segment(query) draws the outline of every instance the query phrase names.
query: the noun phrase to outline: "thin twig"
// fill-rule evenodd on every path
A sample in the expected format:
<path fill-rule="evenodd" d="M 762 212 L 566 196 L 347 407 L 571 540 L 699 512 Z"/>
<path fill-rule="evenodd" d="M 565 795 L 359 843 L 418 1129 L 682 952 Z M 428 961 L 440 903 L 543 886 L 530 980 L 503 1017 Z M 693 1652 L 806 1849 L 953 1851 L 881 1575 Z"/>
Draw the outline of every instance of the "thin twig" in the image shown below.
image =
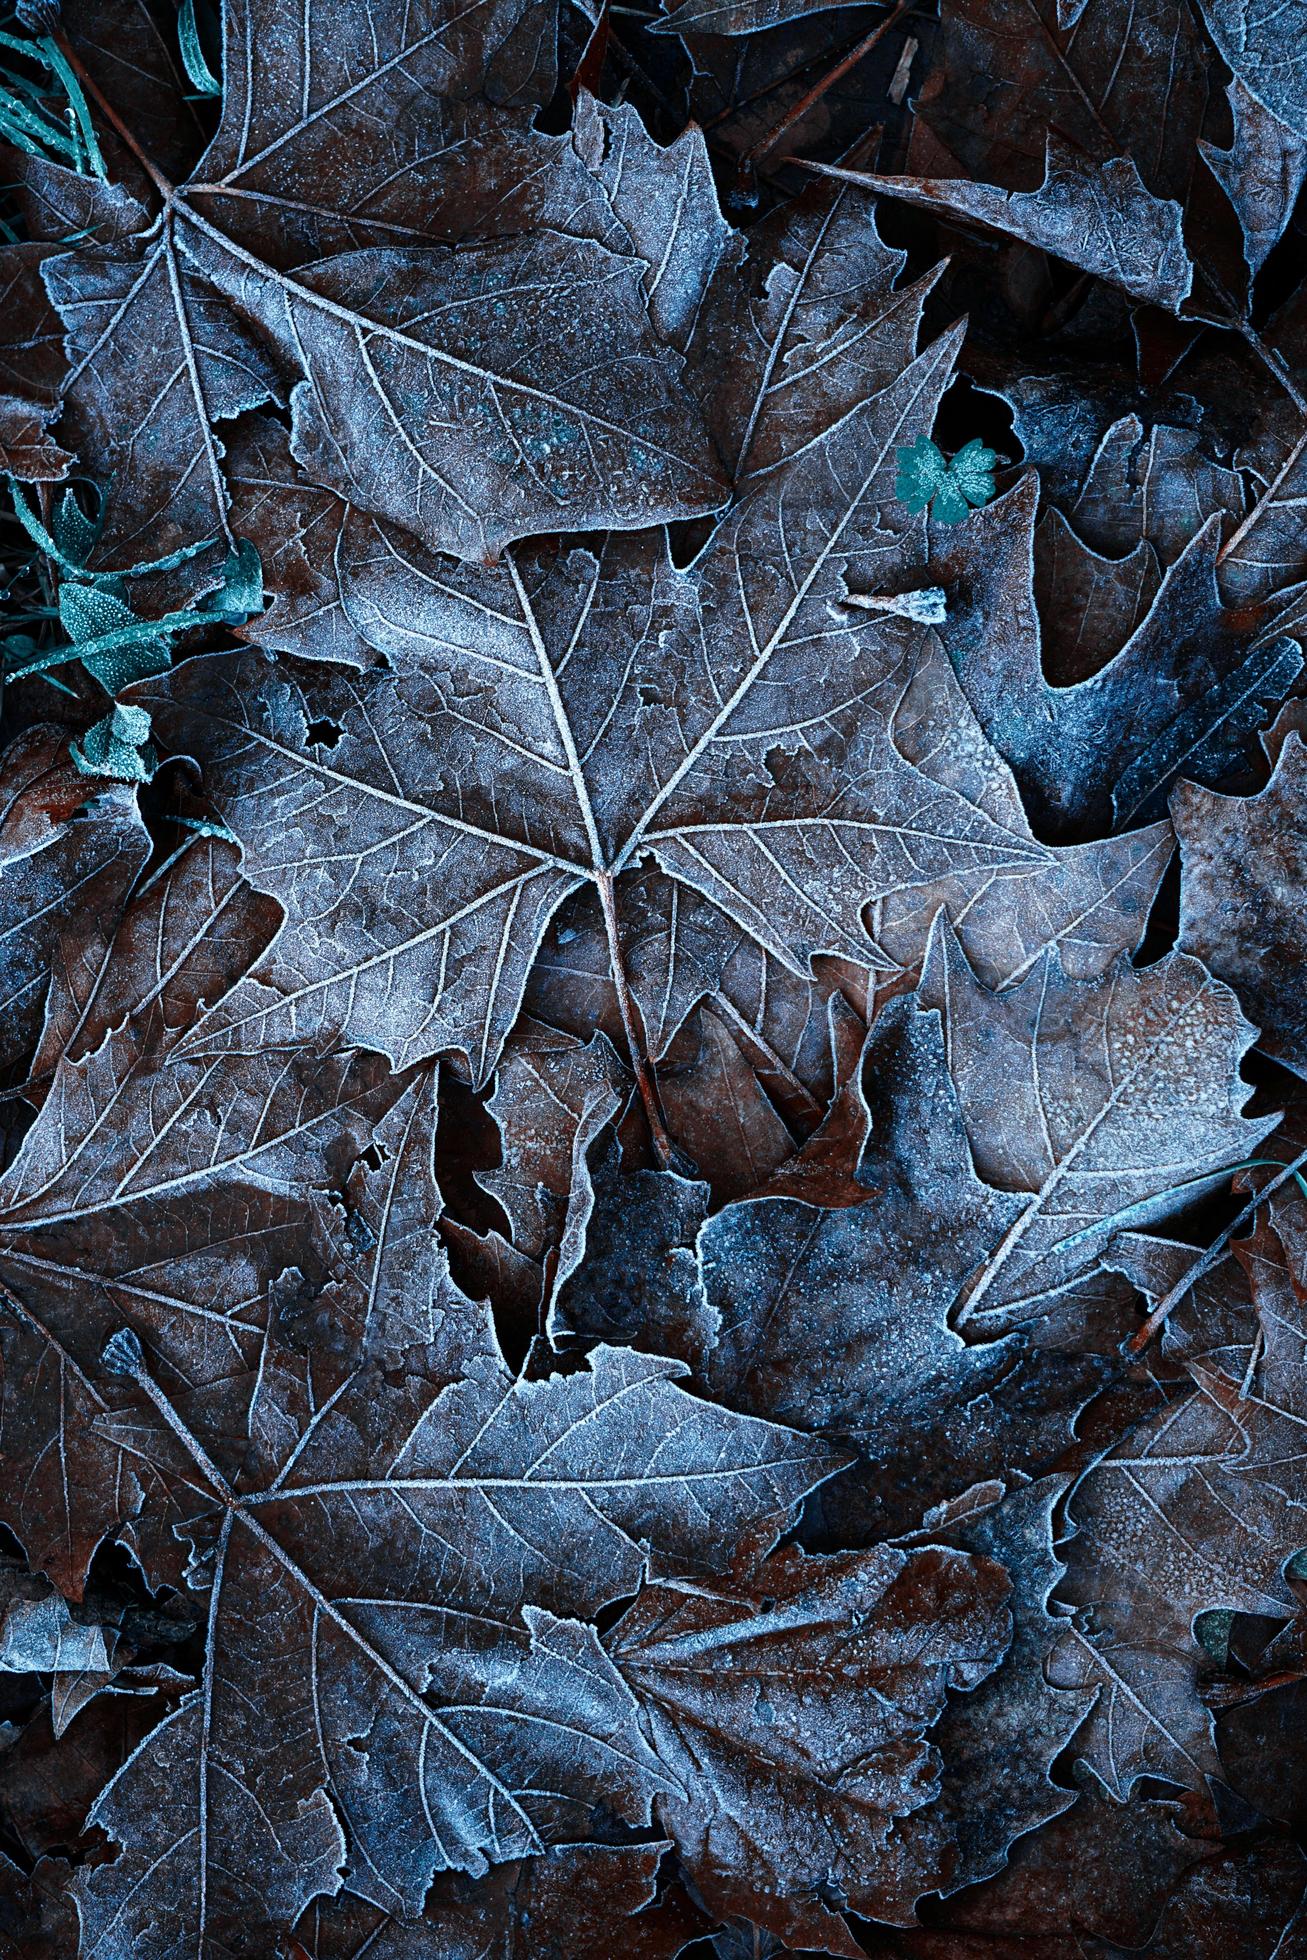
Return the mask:
<path fill-rule="evenodd" d="M 1139 1354 L 1164 1323 L 1174 1308 L 1222 1257 L 1231 1239 L 1255 1214 L 1258 1208 L 1283 1185 L 1298 1174 L 1307 1162 L 1307 1148 L 1305 1148 L 1257 1193 L 1210 1247 L 1206 1249 L 1162 1299 L 1129 1343 L 1129 1353 Z"/>
<path fill-rule="evenodd" d="M 171 202 L 175 194 L 175 187 L 148 155 L 104 95 L 77 55 L 64 33 L 60 32 L 51 38 L 78 79 L 87 95 L 94 100 L 112 127 L 147 174 L 165 202 Z"/>
<path fill-rule="evenodd" d="M 782 138 L 822 97 L 837 82 L 874 48 L 887 32 L 896 25 L 912 4 L 912 0 L 899 0 L 892 12 L 851 49 L 841 60 L 804 94 L 769 135 L 750 148 L 741 159 L 740 167 L 743 172 L 764 159 Z"/>
<path fill-rule="evenodd" d="M 1305 429 L 1267 489 L 1256 501 L 1238 527 L 1217 554 L 1216 563 L 1219 567 L 1252 529 L 1300 458 L 1307 443 L 1307 429 Z"/>

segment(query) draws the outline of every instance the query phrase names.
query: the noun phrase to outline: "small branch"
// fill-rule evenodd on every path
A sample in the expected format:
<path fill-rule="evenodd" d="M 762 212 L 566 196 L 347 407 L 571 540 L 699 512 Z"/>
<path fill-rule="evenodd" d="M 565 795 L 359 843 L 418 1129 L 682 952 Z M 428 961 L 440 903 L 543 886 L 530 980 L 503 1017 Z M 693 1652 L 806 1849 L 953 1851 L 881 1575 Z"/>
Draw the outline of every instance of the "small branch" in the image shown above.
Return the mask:
<path fill-rule="evenodd" d="M 1217 554 L 1216 563 L 1218 567 L 1222 564 L 1255 526 L 1297 463 L 1307 445 L 1307 430 L 1304 431 L 1290 451 L 1285 461 L 1264 493 L 1257 500 L 1236 529 Z"/>
<path fill-rule="evenodd" d="M 1210 1247 L 1199 1256 L 1181 1279 L 1163 1298 L 1128 1344 L 1128 1353 L 1140 1354 L 1175 1308 L 1201 1279 L 1219 1262 L 1233 1236 L 1253 1218 L 1259 1206 L 1299 1172 L 1307 1162 L 1306 1147 L 1257 1193 Z"/>
<path fill-rule="evenodd" d="M 742 175 L 761 162 L 793 126 L 840 80 L 894 27 L 913 4 L 913 0 L 898 0 L 891 13 L 850 50 L 840 61 L 814 84 L 785 115 L 775 129 L 746 152 L 739 162 Z"/>
<path fill-rule="evenodd" d="M 1207 266 L 1197 268 L 1202 281 L 1217 303 L 1211 314 L 1199 314 L 1207 323 L 1239 334 L 1302 413 L 1307 416 L 1307 398 L 1299 388 L 1285 361 L 1278 351 L 1267 344 L 1252 323 L 1242 315 L 1235 301 L 1224 285 Z"/>

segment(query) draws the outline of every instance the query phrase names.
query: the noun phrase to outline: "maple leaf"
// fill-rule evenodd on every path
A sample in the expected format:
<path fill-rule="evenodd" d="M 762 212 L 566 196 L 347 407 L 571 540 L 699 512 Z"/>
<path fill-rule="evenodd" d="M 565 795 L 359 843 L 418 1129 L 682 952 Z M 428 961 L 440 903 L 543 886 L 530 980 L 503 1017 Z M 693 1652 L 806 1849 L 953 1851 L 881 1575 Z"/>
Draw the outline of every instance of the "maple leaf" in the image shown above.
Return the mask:
<path fill-rule="evenodd" d="M 1115 157 L 1092 170 L 1050 133 L 1043 182 L 1037 189 L 1011 192 L 965 179 L 922 178 L 847 171 L 838 173 L 849 181 L 964 220 L 996 228 L 1120 285 L 1128 294 L 1178 311 L 1191 292 L 1194 271 L 1184 247 L 1181 208 L 1174 200 L 1156 198 L 1147 191 L 1132 157 Z"/>
<path fill-rule="evenodd" d="M 266 1048 L 182 1063 L 168 1039 L 169 991 L 186 999 L 187 976 L 171 972 L 158 888 L 140 901 L 127 939 L 157 960 L 154 1010 L 96 1043 L 83 1010 L 84 1061 L 64 1065 L 3 1189 L 3 1265 L 14 1366 L 7 1431 L 14 1523 L 71 1590 L 103 1531 L 132 1536 L 153 1573 L 176 1569 L 161 1529 L 185 1504 L 197 1582 L 211 1588 L 204 1684 L 158 1727 L 102 1795 L 94 1816 L 123 1850 L 78 1889 L 84 1936 L 92 1949 L 152 1951 L 179 1927 L 203 1944 L 238 1922 L 292 1919 L 315 1892 L 336 1890 L 349 1828 L 351 1885 L 384 1903 L 418 1907 L 432 1870 L 535 1849 L 599 1794 L 639 1819 L 662 1778 L 639 1735 L 634 1704 L 579 1620 L 635 1585 L 648 1564 L 710 1571 L 749 1526 L 776 1530 L 801 1495 L 842 1460 L 826 1446 L 701 1404 L 675 1386 L 676 1364 L 595 1352 L 585 1374 L 515 1384 L 501 1363 L 485 1316 L 451 1287 L 433 1231 L 432 1103 L 420 1080 L 404 1097 L 360 1060 Z M 250 1684 L 283 1679 L 298 1707 L 317 1694 L 325 1741 L 287 1758 L 281 1717 L 251 1729 Z M 195 892 L 230 862 L 230 846 L 202 839 L 169 878 L 179 929 L 192 932 Z M 411 1789 L 432 1823 L 400 1837 L 367 1793 L 377 1776 Z M 369 1776 L 349 1744 L 360 1691 L 371 1699 L 375 1758 Z M 73 1488 L 43 1452 L 23 1458 L 29 1434 L 59 1423 Z M 339 1232 L 312 1190 L 311 1137 L 322 1197 L 344 1178 L 350 1228 Z M 229 868 L 209 899 L 214 932 L 239 896 Z M 65 1525 L 67 1547 L 33 1539 L 41 1508 Z M 408 1373 L 389 1388 L 358 1359 L 394 1363 L 409 1354 Z M 429 1548 L 396 1589 L 406 1533 Z M 370 1193 L 357 1167 L 366 1141 L 380 1158 Z M 149 1532 L 136 1518 L 143 1494 L 161 1481 Z M 473 1519 L 500 1545 L 488 1562 L 474 1548 Z M 148 1808 L 147 1792 L 186 1787 L 184 1802 Z M 90 1270 L 97 1271 L 95 1315 L 75 1303 Z M 526 1737 L 524 1772 L 492 1766 Z M 442 1719 L 425 1694 L 481 1710 Z M 118 1143 L 108 1155 L 95 1142 L 111 1111 Z M 442 1663 L 433 1628 L 452 1641 Z"/>
<path fill-rule="evenodd" d="M 8 1746 L 0 1770 L 0 1944 L 109 1960 L 522 1956 L 872 1954 L 1280 1951 L 1303 1917 L 1295 1730 L 1303 1678 L 1305 1225 L 1297 923 L 1307 319 L 1291 253 L 1307 135 L 1265 7 L 1235 22 L 1223 0 L 944 0 L 940 19 L 795 0 L 684 0 L 658 15 L 536 0 L 381 0 L 366 21 L 281 0 L 22 0 L 0 52 L 5 161 L 0 461 L 32 483 L 2 522 L 7 750 L 1 759 L 0 1514 L 20 1547 L 0 1574 Z"/>
<path fill-rule="evenodd" d="M 1069 982 L 1060 975 L 1055 951 L 1018 986 L 987 997 L 959 952 L 941 934 L 927 963 L 918 998 L 940 1009 L 947 1057 L 977 1170 L 990 1184 L 1021 1195 L 1017 1219 L 966 1287 L 964 1319 L 996 1313 L 1055 1288 L 1094 1260 L 1117 1230 L 1152 1223 L 1181 1206 L 1203 1182 L 1253 1154 L 1277 1119 L 1243 1115 L 1248 1093 L 1238 1068 L 1255 1036 L 1234 995 L 1197 961 L 1177 952 L 1142 970 L 1120 966 L 1096 983 Z"/>
<path fill-rule="evenodd" d="M 626 1087 L 618 1058 L 602 1034 L 583 1047 L 554 1037 L 512 1048 L 505 1054 L 487 1107 L 500 1129 L 501 1167 L 478 1175 L 478 1181 L 508 1214 L 512 1246 L 517 1253 L 546 1269 L 541 1276 L 542 1297 L 548 1302 L 576 1268 L 583 1255 L 593 1196 L 586 1159 L 591 1146 L 624 1104 Z"/>
<path fill-rule="evenodd" d="M 363 72 L 356 72 L 354 37 L 341 22 L 307 31 L 268 2 L 228 8 L 223 118 L 194 180 L 178 189 L 151 163 L 149 173 L 165 209 L 133 239 L 47 259 L 43 274 L 68 331 L 69 374 L 63 389 L 98 477 L 115 482 L 102 549 L 121 558 L 145 528 L 154 539 L 229 536 L 219 423 L 282 394 L 278 362 L 291 374 L 295 452 L 338 489 L 453 551 L 480 556 L 545 525 L 640 524 L 691 514 L 719 500 L 712 457 L 642 302 L 641 266 L 615 224 L 601 190 L 562 140 L 517 134 L 517 179 L 543 188 L 492 226 L 478 220 L 498 202 L 498 185 L 483 185 L 469 206 L 461 150 L 471 134 L 488 135 L 475 111 L 440 109 L 442 98 L 467 92 L 493 60 L 495 23 L 459 26 L 436 4 L 382 10 Z M 519 5 L 501 7 L 501 55 L 520 23 Z M 548 171 L 571 162 L 566 184 L 546 190 Z M 456 252 L 437 242 L 442 236 L 477 239 Z M 446 225 L 429 217 L 435 200 L 445 200 Z M 307 177 L 316 187 L 308 205 L 296 189 Z"/>
<path fill-rule="evenodd" d="M 152 1381 L 135 1337 L 120 1331 L 106 1354 L 148 1393 L 219 1509 L 202 1537 L 210 1596 L 203 1687 L 159 1727 L 104 1792 L 91 1816 L 123 1850 L 76 1886 L 85 1939 L 107 1951 L 163 1952 L 180 1931 L 200 1942 L 227 1937 L 239 1921 L 293 1918 L 315 1893 L 336 1891 L 349 1842 L 349 1888 L 406 1914 L 419 1911 L 433 1871 L 523 1855 L 569 1835 L 599 1797 L 637 1823 L 666 1779 L 639 1733 L 635 1703 L 582 1616 L 632 1588 L 647 1565 L 710 1569 L 747 1526 L 774 1533 L 798 1498 L 840 1460 L 771 1426 L 717 1412 L 673 1385 L 674 1366 L 595 1350 L 585 1374 L 516 1384 L 493 1359 L 414 1407 L 402 1393 L 393 1412 L 379 1377 L 363 1377 L 316 1409 L 268 1482 L 237 1494 Z M 277 1681 L 305 1720 L 293 1760 L 286 1751 L 283 1709 L 272 1730 L 254 1714 L 268 1681 Z"/>
<path fill-rule="evenodd" d="M 1092 1705 L 1091 1693 L 1051 1681 L 1047 1663 L 1063 1632 L 1063 1620 L 1050 1609 L 1050 1598 L 1065 1569 L 1053 1543 L 1053 1521 L 1066 1494 L 1067 1477 L 1055 1475 L 1005 1491 L 1000 1482 L 978 1488 L 972 1499 L 930 1514 L 921 1534 L 1000 1563 L 1011 1576 L 1012 1645 L 998 1668 L 970 1695 L 950 1701 L 933 1735 L 941 1757 L 941 1788 L 933 1805 L 914 1822 L 922 1835 L 938 1830 L 951 1851 L 941 1892 L 954 1894 L 997 1872 L 1017 1849 L 1017 1840 L 1068 1811 L 1076 1798 L 1053 1777 L 1055 1760 L 1074 1737 Z"/>
<path fill-rule="evenodd" d="M 1226 89 L 1233 123 L 1233 140 L 1228 150 L 1203 141 L 1198 147 L 1228 197 L 1240 221 L 1247 265 L 1255 277 L 1286 228 L 1307 170 L 1307 133 L 1293 132 L 1245 86 L 1236 73 Z"/>
<path fill-rule="evenodd" d="M 68 1046 L 52 1073 L 40 1114 L 0 1186 L 0 1269 L 5 1289 L 5 1450 L 11 1519 L 35 1561 L 77 1598 L 91 1556 L 106 1532 L 144 1530 L 153 1556 L 172 1570 L 167 1508 L 141 1518 L 142 1480 L 154 1489 L 158 1472 L 95 1426 L 95 1417 L 122 1401 L 101 1378 L 97 1353 L 108 1333 L 124 1320 L 149 1332 L 220 1432 L 229 1414 L 224 1385 L 242 1354 L 252 1363 L 262 1346 L 279 1276 L 297 1264 L 310 1287 L 330 1274 L 330 1234 L 319 1239 L 316 1271 L 309 1268 L 315 1198 L 337 1184 L 331 1154 L 364 1108 L 379 1117 L 389 1096 L 383 1073 L 361 1058 L 265 1053 L 172 1067 L 176 1012 L 186 1027 L 196 991 L 231 952 L 205 942 L 243 933 L 243 955 L 258 941 L 266 905 L 240 881 L 230 844 L 200 839 L 167 881 L 141 893 L 127 913 L 113 957 L 87 969 L 65 952 L 71 999 L 61 998 L 53 1012 Z M 125 1023 L 115 1016 L 125 992 L 137 1010 Z M 307 1154 L 316 1142 L 322 1153 L 313 1173 Z M 355 1130 L 357 1153 L 371 1127 Z"/>
<path fill-rule="evenodd" d="M 1002 904 L 1005 876 L 1049 878 L 1071 923 L 1103 899 L 1102 875 L 1037 844 L 973 745 L 911 763 L 921 692 L 947 683 L 913 678 L 934 666 L 912 623 L 842 611 L 847 566 L 865 565 L 860 581 L 880 583 L 915 550 L 918 531 L 895 510 L 889 487 L 893 446 L 913 421 L 930 421 L 952 351 L 946 340 L 742 500 L 689 572 L 678 571 L 656 544 L 611 538 L 602 554 L 524 555 L 495 570 L 451 566 L 365 518 L 347 516 L 334 553 L 345 615 L 386 661 L 361 676 L 245 657 L 192 663 L 135 696 L 170 747 L 190 743 L 210 794 L 243 847 L 248 875 L 287 907 L 288 921 L 269 964 L 239 1003 L 246 1026 L 289 1014 L 297 1025 L 339 1025 L 403 1063 L 450 1045 L 462 1049 L 479 1083 L 492 1068 L 551 914 L 585 880 L 600 892 L 619 997 L 626 988 L 613 882 L 647 856 L 801 976 L 818 952 L 882 966 L 918 958 L 932 912 L 954 893 L 960 909 L 984 893 L 974 930 Z M 879 901 L 904 944 L 888 962 L 864 928 L 863 910 Z M 805 652 L 815 636 L 825 648 L 817 695 Z M 324 856 L 313 842 L 327 813 L 340 841 Z M 634 623 L 635 645 L 613 640 L 615 621 Z M 622 1001 L 626 1043 L 638 1054 L 629 1004 Z M 351 863 L 375 868 L 365 891 Z"/>
<path fill-rule="evenodd" d="M 1013 232 L 1046 249 L 1065 250 L 1075 263 L 1175 307 L 1189 289 L 1188 263 L 1180 233 L 1180 208 L 1188 203 L 1208 86 L 1199 28 L 1187 8 L 1169 1 L 1122 27 L 1109 0 L 1059 8 L 1042 0 L 948 0 L 941 13 L 941 45 L 917 104 L 903 192 Z M 894 194 L 895 178 L 880 176 L 877 188 Z"/>
<path fill-rule="evenodd" d="M 855 1957 L 860 1949 L 830 1909 L 844 1905 L 890 1923 L 911 1919 L 911 1899 L 934 1883 L 932 1869 L 914 1870 L 911 1844 L 896 1844 L 898 1822 L 933 1796 L 935 1763 L 924 1733 L 943 1707 L 945 1688 L 973 1689 L 990 1674 L 1009 1642 L 1005 1573 L 990 1562 L 940 1550 L 907 1553 L 884 1546 L 868 1553 L 816 1559 L 790 1549 L 773 1555 L 743 1596 L 714 1598 L 667 1584 L 647 1588 L 612 1632 L 609 1652 L 648 1707 L 654 1745 L 676 1781 L 655 1800 L 709 1903 L 723 1914 L 748 1914 L 788 1940 Z"/>
<path fill-rule="evenodd" d="M 745 235 L 743 253 L 720 259 L 701 301 L 687 348 L 690 384 L 703 402 L 716 443 L 738 488 L 800 451 L 819 432 L 892 383 L 917 352 L 923 307 L 939 276 L 933 270 L 904 288 L 897 285 L 906 257 L 883 242 L 865 201 L 839 183 L 817 182 Z"/>
<path fill-rule="evenodd" d="M 1219 779 L 1241 764 L 1253 733 L 1302 670 L 1301 646 L 1272 619 L 1243 634 L 1221 600 L 1218 584 L 1221 524 L 1216 512 L 1192 534 L 1124 644 L 1106 663 L 1072 685 L 1051 685 L 1041 666 L 1038 620 L 1030 600 L 1035 484 L 1028 479 L 968 525 L 971 577 L 982 587 L 986 608 L 1002 603 L 1008 639 L 1003 662 L 985 661 L 979 641 L 958 645 L 959 678 L 989 738 L 1010 763 L 1035 812 L 1062 832 L 1127 824 L 1160 813 L 1175 777 Z"/>
<path fill-rule="evenodd" d="M 1209 1709 L 1197 1694 L 1197 1673 L 1202 1654 L 1193 1629 L 1200 1612 L 1221 1609 L 1284 1616 L 1293 1605 L 1283 1570 L 1303 1534 L 1300 1430 L 1304 1405 L 1300 1296 L 1275 1215 L 1250 1241 L 1235 1242 L 1263 1337 L 1253 1349 L 1253 1314 L 1244 1310 L 1241 1346 L 1210 1349 L 1199 1340 L 1185 1357 L 1192 1388 L 1122 1438 L 1082 1480 L 1069 1510 L 1079 1532 L 1071 1541 L 1063 1593 L 1081 1609 L 1052 1662 L 1053 1679 L 1099 1689 L 1095 1707 L 1077 1746 L 1112 1795 L 1124 1797 L 1139 1776 L 1153 1774 L 1193 1788 L 1220 1772 Z M 1211 1507 L 1219 1508 L 1224 1523 L 1212 1530 Z M 1279 1214 L 1300 1201 L 1273 1201 Z"/>
<path fill-rule="evenodd" d="M 1247 1122 L 1219 1095 L 1197 1121 L 1191 1085 L 1215 1080 L 1218 1051 L 1237 1107 L 1237 1059 L 1251 1038 L 1227 992 L 1213 997 L 1205 970 L 1176 956 L 1153 976 L 1115 974 L 1091 986 L 1066 983 L 1049 955 L 1044 970 L 999 997 L 985 996 L 957 954 L 929 958 L 918 1001 L 884 1009 L 869 1041 L 867 1067 L 873 1133 L 856 1169 L 867 1201 L 838 1211 L 764 1194 L 725 1209 L 696 1232 L 702 1295 L 688 1316 L 656 1236 L 640 1284 L 671 1298 L 648 1314 L 659 1337 L 696 1362 L 713 1393 L 734 1406 L 847 1439 L 868 1465 L 830 1496 L 876 1535 L 912 1528 L 927 1508 L 976 1482 L 1051 1463 L 1068 1444 L 1080 1409 L 1107 1375 L 1130 1318 L 1128 1295 L 1097 1275 L 1100 1254 L 1115 1233 L 1180 1208 L 1200 1184 L 1203 1161 L 1217 1170 L 1252 1152 L 1271 1124 Z M 563 1303 L 571 1324 L 593 1334 L 606 1327 L 602 1266 Z M 1084 1065 L 1092 1029 L 1105 1059 L 1101 1073 Z M 1163 1097 L 1174 1113 L 1162 1134 L 1156 1124 Z M 1077 1058 L 1069 1075 L 1058 1057 Z"/>

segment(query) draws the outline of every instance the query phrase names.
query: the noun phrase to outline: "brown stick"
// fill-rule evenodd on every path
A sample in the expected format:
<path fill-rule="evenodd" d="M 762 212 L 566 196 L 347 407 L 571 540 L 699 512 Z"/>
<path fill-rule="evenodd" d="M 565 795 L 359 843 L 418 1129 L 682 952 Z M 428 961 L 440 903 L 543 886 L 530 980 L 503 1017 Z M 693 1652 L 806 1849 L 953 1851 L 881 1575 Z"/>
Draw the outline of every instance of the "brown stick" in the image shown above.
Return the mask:
<path fill-rule="evenodd" d="M 1217 554 L 1216 562 L 1219 567 L 1255 525 L 1297 462 L 1307 444 L 1307 430 L 1303 431 L 1273 480 L 1265 492 L 1250 509 L 1238 527 Z"/>
<path fill-rule="evenodd" d="M 61 32 L 52 37 L 89 97 L 95 102 L 111 126 L 140 164 L 166 202 L 172 201 L 176 189 L 169 179 L 158 169 L 104 95 L 72 47 L 65 33 Z"/>
<path fill-rule="evenodd" d="M 821 99 L 823 95 L 867 54 L 900 19 L 909 9 L 914 0 L 899 0 L 892 12 L 851 49 L 848 54 L 805 93 L 770 134 L 743 155 L 740 165 L 742 171 L 755 165 L 768 155 L 785 134 Z"/>
<path fill-rule="evenodd" d="M 1259 1206 L 1307 1164 L 1306 1147 L 1257 1193 L 1212 1245 L 1203 1252 L 1181 1279 L 1163 1298 L 1129 1343 L 1128 1351 L 1134 1354 L 1142 1352 L 1174 1308 L 1221 1258 L 1234 1234 L 1254 1216 Z"/>

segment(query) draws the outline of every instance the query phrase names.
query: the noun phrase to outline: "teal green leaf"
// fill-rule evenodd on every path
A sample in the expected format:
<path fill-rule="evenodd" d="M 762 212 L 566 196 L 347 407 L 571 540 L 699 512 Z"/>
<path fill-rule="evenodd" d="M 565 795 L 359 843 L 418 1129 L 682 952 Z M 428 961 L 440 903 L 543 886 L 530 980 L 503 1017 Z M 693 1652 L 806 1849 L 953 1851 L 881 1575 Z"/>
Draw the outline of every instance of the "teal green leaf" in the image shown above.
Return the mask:
<path fill-rule="evenodd" d="M 222 587 L 204 603 L 203 609 L 231 623 L 240 623 L 264 609 L 264 594 L 262 564 L 258 551 L 251 541 L 242 538 L 225 560 Z"/>
<path fill-rule="evenodd" d="M 162 622 L 142 621 L 122 599 L 104 583 L 89 587 L 65 582 L 59 590 L 60 619 L 71 645 L 64 657 L 78 656 L 86 669 L 111 695 L 130 683 L 166 671 L 171 661 L 169 638 Z"/>
<path fill-rule="evenodd" d="M 895 493 L 913 514 L 929 508 L 935 521 L 948 525 L 958 524 L 968 515 L 970 508 L 982 506 L 995 496 L 994 467 L 997 453 L 973 438 L 950 462 L 931 439 L 922 435 L 913 445 L 896 450 L 899 466 Z"/>
<path fill-rule="evenodd" d="M 59 551 L 68 563 L 82 567 L 88 559 L 98 534 L 98 523 L 85 514 L 71 490 L 66 490 L 52 520 L 53 539 Z"/>
<path fill-rule="evenodd" d="M 179 49 L 187 77 L 199 95 L 215 98 L 221 94 L 221 85 L 210 69 L 202 48 L 194 10 L 194 0 L 182 0 L 178 21 Z"/>
<path fill-rule="evenodd" d="M 986 446 L 978 439 L 972 439 L 953 457 L 949 472 L 968 503 L 976 507 L 983 506 L 995 496 L 994 466 L 997 460 L 996 452 Z"/>
<path fill-rule="evenodd" d="M 70 751 L 75 767 L 82 773 L 130 783 L 148 783 L 157 769 L 157 756 L 149 741 L 151 722 L 148 711 L 116 703 L 111 712 L 89 730 L 81 742 L 72 742 Z"/>

